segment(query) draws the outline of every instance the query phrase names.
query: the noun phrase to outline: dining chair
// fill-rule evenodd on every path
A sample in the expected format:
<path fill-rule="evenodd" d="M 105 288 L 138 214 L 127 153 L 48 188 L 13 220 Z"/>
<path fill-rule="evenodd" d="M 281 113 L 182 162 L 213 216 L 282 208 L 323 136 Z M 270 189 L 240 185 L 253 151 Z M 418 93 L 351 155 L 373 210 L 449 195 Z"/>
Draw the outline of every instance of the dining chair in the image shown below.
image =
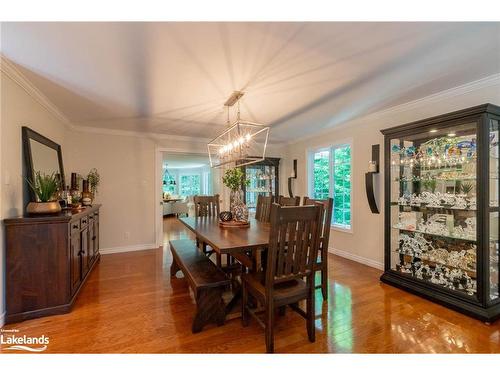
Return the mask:
<path fill-rule="evenodd" d="M 195 195 L 193 198 L 195 209 L 195 217 L 214 217 L 218 218 L 220 213 L 219 195 L 217 194 L 212 196 L 201 196 Z M 210 256 L 215 252 L 212 250 L 208 250 L 206 242 L 202 242 L 201 247 L 202 251 L 207 255 Z M 219 253 L 216 256 L 216 262 L 219 267 L 222 263 Z M 198 237 L 196 240 L 198 248 L 200 244 Z"/>
<path fill-rule="evenodd" d="M 321 200 L 304 197 L 303 201 L 303 205 L 317 205 L 322 207 L 322 213 L 318 247 L 318 256 L 314 265 L 315 272 L 320 271 L 321 273 L 321 285 L 317 286 L 316 289 L 321 288 L 322 292 L 323 300 L 328 300 L 328 252 L 330 232 L 330 228 L 333 206 L 333 199 L 329 198 Z"/>
<path fill-rule="evenodd" d="M 299 206 L 300 204 L 300 197 L 287 197 L 280 195 L 278 199 L 278 204 L 281 206 Z"/>
<path fill-rule="evenodd" d="M 257 200 L 256 208 L 255 219 L 262 222 L 269 222 L 270 218 L 270 216 L 271 206 L 273 201 L 273 197 L 271 194 L 270 196 L 258 195 Z"/>
<path fill-rule="evenodd" d="M 288 305 L 306 319 L 308 337 L 311 342 L 315 342 L 315 330 L 314 323 L 315 317 L 314 294 L 314 265 L 319 234 L 318 228 L 320 224 L 322 209 L 319 205 L 292 207 L 283 207 L 273 203 L 271 208 L 269 244 L 267 262 L 265 272 L 246 273 L 241 275 L 242 285 L 242 326 L 248 325 L 249 316 L 254 317 L 265 330 L 266 349 L 268 353 L 274 352 L 274 329 L 275 309 Z M 250 295 L 258 301 L 265 311 L 265 322 L 257 316 L 257 310 L 251 308 L 248 304 Z M 302 310 L 297 303 L 306 299 L 306 311 Z"/>
<path fill-rule="evenodd" d="M 218 217 L 220 213 L 219 195 L 217 194 L 213 196 L 200 196 L 194 195 L 195 212 L 195 217 Z"/>

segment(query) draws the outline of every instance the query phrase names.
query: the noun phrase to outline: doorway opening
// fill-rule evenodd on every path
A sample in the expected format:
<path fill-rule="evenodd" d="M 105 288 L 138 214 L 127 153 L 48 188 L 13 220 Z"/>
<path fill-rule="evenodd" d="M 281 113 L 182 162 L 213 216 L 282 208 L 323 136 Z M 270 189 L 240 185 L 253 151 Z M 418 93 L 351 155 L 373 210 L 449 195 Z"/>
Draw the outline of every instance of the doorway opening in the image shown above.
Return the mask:
<path fill-rule="evenodd" d="M 204 154 L 197 154 L 181 153 L 165 151 L 160 150 L 161 170 L 161 175 L 160 182 L 161 186 L 160 193 L 161 240 L 160 244 L 165 244 L 168 240 L 172 239 L 171 234 L 176 232 L 176 237 L 189 235 L 185 230 L 179 231 L 183 226 L 176 219 L 180 217 L 194 216 L 194 204 L 193 197 L 196 195 L 212 195 L 218 193 L 218 184 L 215 184 L 214 171 L 210 166 L 208 155 Z"/>

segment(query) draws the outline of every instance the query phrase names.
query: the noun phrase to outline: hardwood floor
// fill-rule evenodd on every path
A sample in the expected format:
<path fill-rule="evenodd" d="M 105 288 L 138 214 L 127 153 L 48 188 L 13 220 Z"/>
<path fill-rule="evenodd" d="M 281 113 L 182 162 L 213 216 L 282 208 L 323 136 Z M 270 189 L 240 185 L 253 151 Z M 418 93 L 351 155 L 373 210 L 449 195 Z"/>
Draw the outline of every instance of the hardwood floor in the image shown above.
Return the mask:
<path fill-rule="evenodd" d="M 223 327 L 207 326 L 201 333 L 191 334 L 191 325 L 195 304 L 184 279 L 170 280 L 169 270 L 171 257 L 167 244 L 163 249 L 104 255 L 82 291 L 71 314 L 48 317 L 5 326 L 4 329 L 19 329 L 18 335 L 36 336 L 45 335 L 51 339 L 46 352 L 53 353 L 265 353 L 264 331 L 251 319 L 249 327 L 243 328 L 239 319 L 228 321 Z M 289 310 L 284 317 L 277 317 L 275 336 L 275 352 L 280 353 L 347 352 L 368 353 L 500 353 L 500 322 L 488 325 L 379 282 L 380 271 L 336 256 L 331 255 L 330 261 L 329 300 L 323 304 L 321 290 L 317 290 L 316 343 L 308 342 L 304 319 Z M 190 233 L 175 218 L 164 221 L 166 243 L 169 239 L 189 237 Z"/>

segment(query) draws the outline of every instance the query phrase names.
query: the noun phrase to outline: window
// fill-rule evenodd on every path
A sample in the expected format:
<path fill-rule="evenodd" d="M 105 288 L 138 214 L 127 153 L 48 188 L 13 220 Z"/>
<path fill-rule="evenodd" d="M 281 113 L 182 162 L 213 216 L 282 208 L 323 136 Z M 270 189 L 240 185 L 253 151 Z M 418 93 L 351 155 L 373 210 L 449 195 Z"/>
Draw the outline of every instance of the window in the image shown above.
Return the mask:
<path fill-rule="evenodd" d="M 199 195 L 201 194 L 201 187 L 200 174 L 195 174 L 191 175 L 180 175 L 180 195 L 184 196 Z"/>
<path fill-rule="evenodd" d="M 310 195 L 315 199 L 325 199 L 329 197 L 333 198 L 332 226 L 348 230 L 351 230 L 351 146 L 348 144 L 344 144 L 315 150 L 310 155 Z"/>
<path fill-rule="evenodd" d="M 168 174 L 169 175 L 164 175 L 163 188 L 163 192 L 166 193 L 171 194 L 171 195 L 175 194 L 176 185 L 175 184 L 175 180 L 172 175 Z"/>

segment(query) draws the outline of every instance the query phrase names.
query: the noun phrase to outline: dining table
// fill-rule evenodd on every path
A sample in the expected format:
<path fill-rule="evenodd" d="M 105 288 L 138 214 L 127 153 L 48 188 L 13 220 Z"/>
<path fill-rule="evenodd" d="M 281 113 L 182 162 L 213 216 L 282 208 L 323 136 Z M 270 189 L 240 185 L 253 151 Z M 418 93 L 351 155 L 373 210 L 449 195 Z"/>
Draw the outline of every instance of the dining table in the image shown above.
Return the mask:
<path fill-rule="evenodd" d="M 228 254 L 248 269 L 254 271 L 260 269 L 261 252 L 268 247 L 269 243 L 270 224 L 250 218 L 248 227 L 220 227 L 218 217 L 185 217 L 179 219 L 189 230 L 193 232 L 199 242 L 207 244 L 219 255 Z M 226 318 L 229 319 L 239 316 L 239 309 L 236 313 L 232 312 L 241 300 L 241 288 L 236 287 L 232 292 L 232 295 L 226 306 Z"/>

